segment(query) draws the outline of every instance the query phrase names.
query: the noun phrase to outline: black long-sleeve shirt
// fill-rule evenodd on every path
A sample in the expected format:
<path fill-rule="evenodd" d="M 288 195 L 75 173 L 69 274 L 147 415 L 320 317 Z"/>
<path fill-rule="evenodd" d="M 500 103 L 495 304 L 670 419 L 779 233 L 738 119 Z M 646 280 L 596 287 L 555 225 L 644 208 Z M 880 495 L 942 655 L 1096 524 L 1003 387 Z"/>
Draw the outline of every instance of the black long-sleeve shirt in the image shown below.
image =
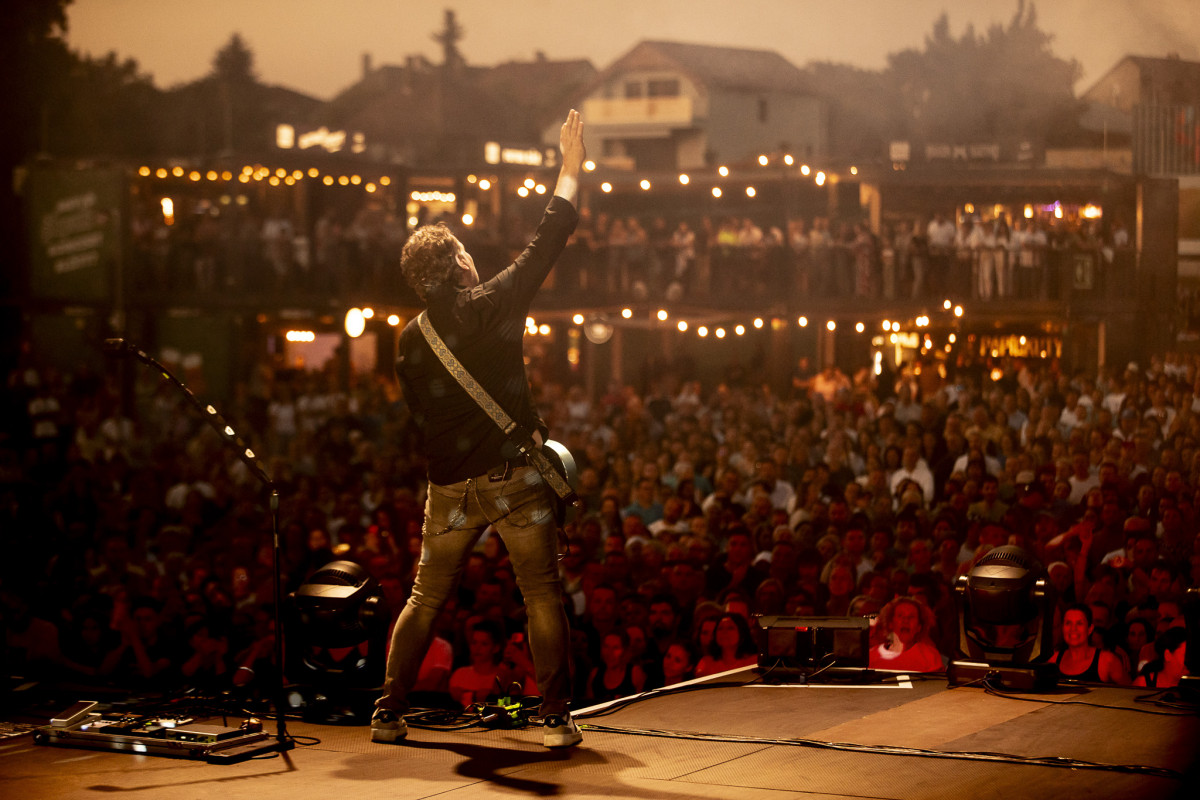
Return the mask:
<path fill-rule="evenodd" d="M 489 280 L 471 289 L 445 288 L 430 294 L 426 308 L 431 324 L 463 366 L 518 424 L 530 431 L 541 430 L 544 438 L 548 432 L 534 405 L 524 366 L 522 343 L 530 304 L 578 222 L 578 214 L 572 203 L 554 195 L 532 241 L 514 263 Z M 479 475 L 513 456 L 502 431 L 448 372 L 427 343 L 415 318 L 406 325 L 399 338 L 396 371 L 406 400 L 421 433 L 431 483 L 446 485 Z"/>

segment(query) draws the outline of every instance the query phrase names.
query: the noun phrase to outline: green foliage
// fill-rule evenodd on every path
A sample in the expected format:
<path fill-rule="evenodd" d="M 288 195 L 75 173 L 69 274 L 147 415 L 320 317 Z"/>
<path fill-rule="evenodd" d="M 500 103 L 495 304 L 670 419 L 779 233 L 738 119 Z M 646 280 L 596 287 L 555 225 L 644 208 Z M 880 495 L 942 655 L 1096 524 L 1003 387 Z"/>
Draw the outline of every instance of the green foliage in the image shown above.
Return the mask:
<path fill-rule="evenodd" d="M 0 295 L 7 295 L 19 270 L 15 265 L 23 260 L 24 237 L 19 233 L 20 219 L 14 187 L 14 171 L 19 164 L 38 149 L 38 141 L 47 127 L 45 123 L 43 89 L 70 59 L 62 37 L 67 24 L 66 9 L 71 0 L 19 0 L 6 3 L 0 18 L 0 49 L 4 65 L 0 72 L 0 173 L 3 177 L 0 187 Z"/>
<path fill-rule="evenodd" d="M 101 57 L 89 57 L 70 51 L 55 31 L 53 14 L 44 14 L 37 19 L 43 36 L 28 67 L 37 72 L 26 88 L 23 140 L 13 163 L 37 154 L 60 158 L 142 158 L 177 155 L 202 155 L 261 147 L 268 143 L 275 110 L 269 89 L 258 82 L 254 69 L 254 55 L 236 32 L 215 54 L 210 75 L 166 92 L 158 89 L 133 59 L 122 59 L 114 52 Z"/>
<path fill-rule="evenodd" d="M 833 152 L 840 156 L 853 159 L 874 158 L 886 152 L 887 142 L 894 137 L 899 125 L 899 107 L 883 73 L 830 62 L 813 62 L 807 68 L 811 85 L 830 101 L 829 138 Z"/>
<path fill-rule="evenodd" d="M 212 76 L 220 81 L 236 85 L 253 84 L 258 80 L 254 70 L 254 56 L 238 33 L 234 33 L 226 45 L 216 52 L 213 62 Z"/>
<path fill-rule="evenodd" d="M 101 57 L 86 57 L 71 53 L 45 112 L 47 124 L 42 146 L 48 153 L 58 157 L 141 157 L 157 154 L 156 137 L 162 93 L 154 87 L 150 77 L 141 71 L 136 60 L 119 58 L 115 52 Z"/>
<path fill-rule="evenodd" d="M 891 55 L 884 76 L 899 105 L 900 137 L 917 141 L 972 142 L 1021 138 L 1044 142 L 1055 128 L 1074 120 L 1080 112 L 1072 88 L 1081 71 L 1078 62 L 1059 59 L 1051 50 L 1052 36 L 1038 28 L 1034 4 L 1021 1 L 1009 25 L 992 25 L 984 35 L 978 35 L 970 25 L 958 39 L 951 35 L 948 18 L 944 13 L 936 22 L 923 50 L 908 49 Z"/>
<path fill-rule="evenodd" d="M 43 92 L 54 87 L 69 64 L 69 55 L 62 37 L 67 25 L 66 9 L 71 0 L 22 0 L 7 4 L 0 18 L 0 50 L 4 55 L 4 69 L 0 70 L 0 108 L 6 109 L 0 116 L 0 166 L 10 167 L 35 150 L 40 132 L 45 128 L 42 122 Z"/>

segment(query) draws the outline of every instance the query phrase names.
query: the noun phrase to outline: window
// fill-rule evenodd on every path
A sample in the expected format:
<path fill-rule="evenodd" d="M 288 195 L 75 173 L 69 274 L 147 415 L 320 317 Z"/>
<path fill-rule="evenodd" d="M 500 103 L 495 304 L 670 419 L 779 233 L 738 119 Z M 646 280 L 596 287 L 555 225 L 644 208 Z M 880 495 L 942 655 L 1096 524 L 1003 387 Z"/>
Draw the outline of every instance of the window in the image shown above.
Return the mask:
<path fill-rule="evenodd" d="M 758 121 L 764 123 L 768 121 L 768 103 L 766 98 L 758 98 Z"/>
<path fill-rule="evenodd" d="M 653 79 L 647 82 L 647 97 L 678 97 L 680 94 L 680 83 L 678 79 Z"/>
<path fill-rule="evenodd" d="M 644 93 L 644 87 L 641 81 L 630 81 L 625 83 L 624 92 L 625 99 L 635 99 L 643 97 Z"/>

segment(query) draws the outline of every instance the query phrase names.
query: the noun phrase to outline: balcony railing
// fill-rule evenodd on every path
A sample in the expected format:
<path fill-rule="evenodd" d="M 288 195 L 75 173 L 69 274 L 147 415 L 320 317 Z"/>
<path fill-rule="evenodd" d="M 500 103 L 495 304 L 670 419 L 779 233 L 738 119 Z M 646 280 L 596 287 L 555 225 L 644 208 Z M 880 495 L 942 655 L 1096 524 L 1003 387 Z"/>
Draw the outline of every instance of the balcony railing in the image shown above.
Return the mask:
<path fill-rule="evenodd" d="M 602 130 L 608 126 L 618 126 L 689 125 L 695 120 L 696 110 L 692 97 L 680 96 L 676 97 L 651 97 L 627 99 L 609 99 L 597 98 L 585 100 L 582 114 L 591 129 Z"/>
<path fill-rule="evenodd" d="M 541 308 L 601 308 L 634 303 L 684 305 L 713 311 L 740 310 L 787 313 L 815 308 L 846 311 L 940 307 L 945 298 L 1018 316 L 1023 313 L 1064 313 L 1071 304 L 1130 303 L 1138 293 L 1135 252 L 1128 248 L 1071 247 L 1031 249 L 1015 252 L 970 250 L 934 252 L 925 260 L 885 248 L 877 259 L 862 260 L 852 245 L 838 245 L 798 252 L 776 245 L 699 247 L 691 258 L 667 246 L 589 246 L 575 241 L 563 254 L 536 300 Z M 190 250 L 168 256 L 139 250 L 128 267 L 128 302 L 147 308 L 178 306 L 232 309 L 310 308 L 315 311 L 365 303 L 415 308 L 421 304 L 400 275 L 397 251 L 349 249 L 335 262 L 302 263 L 285 259 L 272 261 L 269 252 L 255 248 L 247 252 L 226 251 L 200 256 Z M 506 265 L 517 252 L 500 244 L 481 244 L 471 248 L 484 278 Z"/>

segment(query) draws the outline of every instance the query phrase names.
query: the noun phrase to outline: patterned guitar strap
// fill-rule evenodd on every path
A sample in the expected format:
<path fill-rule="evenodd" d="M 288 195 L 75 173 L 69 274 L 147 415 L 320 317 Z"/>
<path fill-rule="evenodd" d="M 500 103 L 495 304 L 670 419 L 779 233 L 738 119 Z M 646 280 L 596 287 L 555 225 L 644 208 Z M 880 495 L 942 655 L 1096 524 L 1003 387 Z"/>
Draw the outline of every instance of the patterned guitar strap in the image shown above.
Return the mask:
<path fill-rule="evenodd" d="M 511 435 L 518 425 L 467 371 L 453 354 L 433 327 L 424 310 L 418 317 L 419 327 L 432 349 L 450 373 L 463 388 L 501 429 L 507 437 Z M 548 460 L 542 451 L 531 442 L 514 442 L 519 452 L 529 457 L 532 463 L 560 499 L 571 499 L 575 493 L 560 473 Z"/>

